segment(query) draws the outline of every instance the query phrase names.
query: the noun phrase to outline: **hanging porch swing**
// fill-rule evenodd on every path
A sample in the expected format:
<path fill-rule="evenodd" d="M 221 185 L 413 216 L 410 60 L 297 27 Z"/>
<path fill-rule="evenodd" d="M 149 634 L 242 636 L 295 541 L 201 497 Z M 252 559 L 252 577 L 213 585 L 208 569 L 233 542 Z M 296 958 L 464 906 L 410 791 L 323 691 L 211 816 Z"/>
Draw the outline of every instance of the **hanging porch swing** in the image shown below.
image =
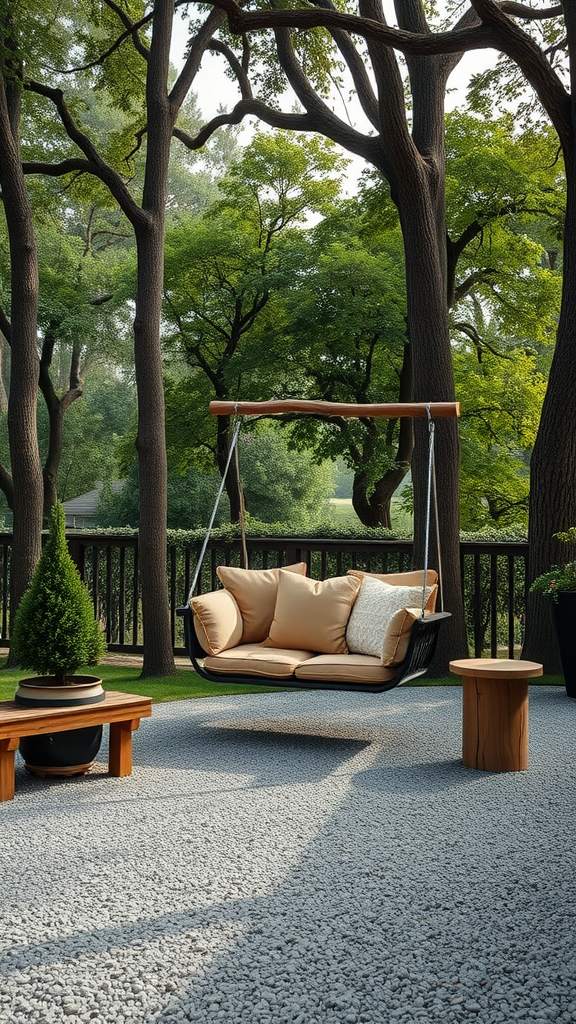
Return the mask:
<path fill-rule="evenodd" d="M 434 418 L 459 417 L 460 405 L 454 402 L 366 404 L 345 404 L 319 401 L 285 400 L 262 402 L 210 402 L 211 414 L 234 417 L 232 439 L 221 483 L 185 606 L 177 610 L 184 620 L 185 641 L 194 670 L 202 677 L 214 683 L 381 693 L 426 674 L 434 655 L 442 622 L 451 616 L 448 611 L 434 611 L 438 594 L 442 600 L 441 559 L 438 528 L 434 455 Z M 350 569 L 347 575 L 319 581 L 308 578 L 306 563 L 272 569 L 252 569 L 221 566 L 216 569 L 223 589 L 204 594 L 196 594 L 200 573 L 232 458 L 236 458 L 242 417 L 288 414 L 348 417 L 426 417 L 428 425 L 428 471 L 425 518 L 424 568 L 406 573 L 379 574 Z M 432 506 L 435 512 L 438 573 L 428 567 Z M 242 523 L 244 562 L 248 564 Z"/>

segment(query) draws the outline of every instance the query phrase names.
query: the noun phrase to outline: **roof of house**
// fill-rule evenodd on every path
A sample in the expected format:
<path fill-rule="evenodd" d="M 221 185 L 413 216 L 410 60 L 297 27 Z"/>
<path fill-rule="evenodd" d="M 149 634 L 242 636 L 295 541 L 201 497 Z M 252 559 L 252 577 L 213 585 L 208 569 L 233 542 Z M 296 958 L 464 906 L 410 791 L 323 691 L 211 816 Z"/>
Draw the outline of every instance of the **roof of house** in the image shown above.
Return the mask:
<path fill-rule="evenodd" d="M 100 481 L 96 484 L 96 488 L 86 493 L 63 502 L 63 507 L 66 515 L 70 516 L 95 515 L 104 484 Z M 112 481 L 110 485 L 113 493 L 117 493 L 122 490 L 125 483 L 124 479 L 119 481 Z"/>

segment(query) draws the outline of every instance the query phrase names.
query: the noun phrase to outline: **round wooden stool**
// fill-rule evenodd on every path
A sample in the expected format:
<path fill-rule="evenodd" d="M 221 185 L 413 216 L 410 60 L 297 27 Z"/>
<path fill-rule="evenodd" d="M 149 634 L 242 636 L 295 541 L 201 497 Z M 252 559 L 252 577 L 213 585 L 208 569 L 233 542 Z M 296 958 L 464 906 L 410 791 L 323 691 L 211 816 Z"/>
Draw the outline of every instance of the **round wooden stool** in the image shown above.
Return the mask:
<path fill-rule="evenodd" d="M 543 675 L 543 665 L 534 662 L 485 658 L 481 659 L 464 659 L 450 662 L 450 672 L 462 676 L 463 704 L 463 737 L 462 758 L 464 766 L 488 771 L 501 772 L 521 771 L 528 767 L 528 746 L 529 724 L 527 679 Z"/>

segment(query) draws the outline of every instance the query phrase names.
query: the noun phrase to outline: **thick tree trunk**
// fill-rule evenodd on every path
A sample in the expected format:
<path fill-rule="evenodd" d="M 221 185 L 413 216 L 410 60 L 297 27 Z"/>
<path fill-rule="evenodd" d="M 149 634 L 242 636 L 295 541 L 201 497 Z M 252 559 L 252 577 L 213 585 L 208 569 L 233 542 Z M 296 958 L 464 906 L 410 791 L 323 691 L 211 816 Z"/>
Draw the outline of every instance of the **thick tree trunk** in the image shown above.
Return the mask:
<path fill-rule="evenodd" d="M 408 324 L 413 360 L 415 401 L 453 401 L 455 397 L 446 301 L 444 233 L 439 231 L 438 207 L 443 207 L 443 188 L 420 182 L 417 192 L 402 190 L 398 197 L 398 206 L 402 225 L 406 263 Z M 459 447 L 457 421 L 448 419 L 434 423 L 434 445 L 439 484 L 439 537 L 442 573 L 442 601 L 444 609 L 451 612 L 452 617 L 443 627 L 431 672 L 440 675 L 446 674 L 449 660 L 467 656 L 467 647 L 460 570 L 459 477 Z M 426 421 L 416 420 L 415 425 L 415 448 L 412 464 L 414 492 L 414 565 L 420 567 L 424 564 L 428 457 L 428 430 Z M 429 564 L 438 570 L 439 562 L 436 544 L 431 543 Z M 434 523 L 430 537 L 436 537 Z"/>
<path fill-rule="evenodd" d="M 31 210 L 22 169 L 17 138 L 18 118 L 10 114 L 10 105 L 2 72 L 0 68 L 0 183 L 10 243 L 12 312 L 11 323 L 11 381 L 8 414 L 8 425 L 13 485 L 13 539 L 11 569 L 11 616 L 14 614 L 29 583 L 40 554 L 42 521 L 42 479 L 36 425 L 38 366 L 37 335 L 38 283 L 37 257 Z"/>
<path fill-rule="evenodd" d="M 138 282 L 134 331 L 134 353 L 138 399 L 138 422 L 137 443 L 140 489 L 139 554 L 144 640 L 143 677 L 170 675 L 176 673 L 170 635 L 166 554 L 167 494 L 167 463 L 164 430 L 164 398 L 161 355 L 159 346 L 163 259 L 163 224 L 151 224 L 147 230 L 137 230 Z"/>
<path fill-rule="evenodd" d="M 565 152 L 567 188 L 562 301 L 554 355 L 539 427 L 531 461 L 531 479 L 529 517 L 529 583 L 552 566 L 576 558 L 576 551 L 554 538 L 554 534 L 576 525 L 576 174 L 576 154 Z M 535 593 L 528 596 L 525 641 L 522 655 L 527 659 L 543 663 L 546 672 L 558 674 L 562 671 L 553 623 L 550 599 Z"/>
<path fill-rule="evenodd" d="M 173 0 L 156 0 L 153 24 L 153 31 L 147 74 L 147 102 L 148 132 L 146 166 L 142 208 L 147 217 L 136 226 L 138 274 L 134 336 L 135 368 L 138 398 L 138 425 L 137 440 L 140 492 L 139 550 L 144 640 L 143 677 L 173 675 L 175 670 L 170 631 L 166 555 L 167 493 L 167 463 L 165 439 L 165 413 L 160 336 L 163 286 L 164 239 L 168 165 L 174 117 L 170 109 L 166 88 L 168 78 L 170 38 L 174 8 Z"/>

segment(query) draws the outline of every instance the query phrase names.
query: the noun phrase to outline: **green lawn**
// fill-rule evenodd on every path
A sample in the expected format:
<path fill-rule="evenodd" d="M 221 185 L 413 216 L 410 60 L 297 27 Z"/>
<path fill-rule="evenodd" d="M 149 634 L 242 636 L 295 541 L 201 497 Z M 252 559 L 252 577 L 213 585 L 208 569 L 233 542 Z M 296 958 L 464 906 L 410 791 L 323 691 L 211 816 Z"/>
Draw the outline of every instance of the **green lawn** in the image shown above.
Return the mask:
<path fill-rule="evenodd" d="M 181 699 L 244 693 L 270 692 L 272 688 L 243 685 L 222 685 L 212 684 L 202 679 L 189 669 L 180 669 L 175 676 L 168 679 L 140 679 L 140 668 L 136 666 L 123 666 L 104 664 L 97 667 L 87 668 L 84 672 L 101 676 L 106 689 L 152 696 L 154 702 L 172 701 Z M 13 698 L 19 679 L 25 677 L 26 673 L 20 670 L 0 668 L 0 700 L 9 700 Z M 460 678 L 451 675 L 444 678 L 428 679 L 424 677 L 408 685 L 425 686 L 460 685 Z M 562 677 L 544 676 L 539 679 L 530 680 L 530 685 L 563 685 Z"/>
<path fill-rule="evenodd" d="M 175 676 L 168 678 L 151 678 L 144 680 L 140 679 L 140 668 L 136 666 L 102 665 L 79 670 L 78 674 L 88 674 L 101 676 L 105 689 L 151 696 L 155 702 L 171 701 L 188 698 L 196 698 L 237 693 L 266 692 L 270 688 L 238 685 L 226 687 L 209 683 L 198 676 L 192 670 L 180 669 Z M 0 700 L 12 699 L 20 679 L 32 674 L 18 669 L 0 668 Z"/>

